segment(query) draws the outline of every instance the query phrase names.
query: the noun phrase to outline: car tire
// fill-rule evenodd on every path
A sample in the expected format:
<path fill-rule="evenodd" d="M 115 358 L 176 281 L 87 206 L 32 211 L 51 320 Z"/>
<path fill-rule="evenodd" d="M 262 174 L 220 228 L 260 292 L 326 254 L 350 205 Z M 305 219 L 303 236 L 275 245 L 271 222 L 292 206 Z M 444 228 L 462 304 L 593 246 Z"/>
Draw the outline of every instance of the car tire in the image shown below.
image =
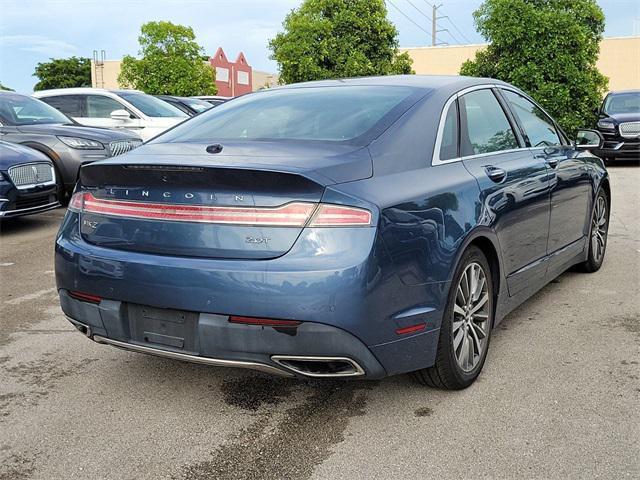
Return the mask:
<path fill-rule="evenodd" d="M 491 268 L 485 255 L 477 246 L 471 246 L 464 252 L 454 274 L 440 331 L 435 363 L 432 367 L 426 368 L 413 373 L 418 382 L 431 387 L 450 390 L 457 390 L 466 388 L 474 382 L 482 370 L 488 351 L 495 309 Z M 474 291 L 473 278 L 477 278 Z"/>
<path fill-rule="evenodd" d="M 54 162 L 54 166 L 56 178 L 56 193 L 58 202 L 65 207 L 68 204 L 69 196 L 66 187 L 63 181 L 62 176 L 58 167 Z"/>
<path fill-rule="evenodd" d="M 592 211 L 588 241 L 588 255 L 586 261 L 578 265 L 578 270 L 588 273 L 592 273 L 598 271 L 602 265 L 606 251 L 610 212 L 609 208 L 610 204 L 608 196 L 604 190 L 600 189 L 596 197 Z"/>

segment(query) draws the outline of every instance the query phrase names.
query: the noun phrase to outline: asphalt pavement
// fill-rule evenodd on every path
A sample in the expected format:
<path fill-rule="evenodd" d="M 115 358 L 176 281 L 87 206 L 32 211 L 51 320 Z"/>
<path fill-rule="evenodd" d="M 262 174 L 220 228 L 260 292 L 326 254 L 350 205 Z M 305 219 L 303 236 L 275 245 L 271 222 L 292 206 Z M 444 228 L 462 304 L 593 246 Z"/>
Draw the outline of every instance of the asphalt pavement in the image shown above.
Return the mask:
<path fill-rule="evenodd" d="M 188 364 L 119 350 L 89 341 L 66 321 L 57 302 L 53 268 L 53 244 L 63 209 L 0 224 L 0 480 L 47 479 L 387 479 L 640 478 L 640 168 L 628 165 L 611 167 L 613 202 L 607 254 L 603 268 L 593 275 L 568 271 L 507 317 L 494 332 L 485 369 L 476 384 L 462 392 L 445 392 L 422 387 L 405 375 L 378 381 L 332 382 L 279 379 L 245 371 Z"/>

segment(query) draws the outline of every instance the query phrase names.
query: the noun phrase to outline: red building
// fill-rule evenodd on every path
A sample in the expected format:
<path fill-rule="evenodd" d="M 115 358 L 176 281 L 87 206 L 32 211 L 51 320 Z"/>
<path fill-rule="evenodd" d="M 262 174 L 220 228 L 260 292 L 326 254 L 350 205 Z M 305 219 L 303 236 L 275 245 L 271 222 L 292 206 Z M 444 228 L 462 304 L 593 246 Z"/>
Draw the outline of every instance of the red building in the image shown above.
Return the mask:
<path fill-rule="evenodd" d="M 241 51 L 234 62 L 229 62 L 222 48 L 218 48 L 214 56 L 210 58 L 211 65 L 215 68 L 216 76 L 216 83 L 218 90 L 218 95 L 232 97 L 241 95 L 252 92 L 252 68 L 247 62 L 244 55 Z"/>

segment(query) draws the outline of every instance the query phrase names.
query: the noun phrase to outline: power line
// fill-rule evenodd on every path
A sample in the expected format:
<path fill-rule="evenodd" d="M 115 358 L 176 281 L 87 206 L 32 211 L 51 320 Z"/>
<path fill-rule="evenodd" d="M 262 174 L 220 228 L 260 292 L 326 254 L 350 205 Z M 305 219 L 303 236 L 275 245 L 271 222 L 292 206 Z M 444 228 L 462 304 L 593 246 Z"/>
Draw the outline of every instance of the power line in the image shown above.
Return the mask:
<path fill-rule="evenodd" d="M 426 30 L 406 14 L 390 0 L 386 0 L 387 3 L 393 7 L 402 15 L 408 20 L 412 23 L 418 28 L 428 35 L 432 34 Z"/>
<path fill-rule="evenodd" d="M 411 0 L 406 0 L 410 5 L 424 17 L 431 22 L 432 21 L 431 17 L 430 17 L 417 7 L 415 5 Z"/>
<path fill-rule="evenodd" d="M 463 38 L 468 44 L 472 43 L 470 39 L 464 34 L 452 20 L 447 16 L 446 18 L 451 24 L 455 29 Z"/>

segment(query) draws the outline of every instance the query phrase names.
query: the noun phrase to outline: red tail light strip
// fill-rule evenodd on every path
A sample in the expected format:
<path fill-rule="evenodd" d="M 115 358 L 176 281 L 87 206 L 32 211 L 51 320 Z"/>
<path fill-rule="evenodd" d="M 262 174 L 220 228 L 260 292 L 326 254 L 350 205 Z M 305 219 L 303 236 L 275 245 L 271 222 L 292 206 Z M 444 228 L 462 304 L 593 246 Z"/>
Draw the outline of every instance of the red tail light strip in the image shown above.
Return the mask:
<path fill-rule="evenodd" d="M 314 204 L 297 202 L 273 208 L 263 207 L 254 208 L 236 207 L 225 207 L 152 203 L 97 199 L 90 193 L 83 193 L 83 198 L 73 202 L 70 206 L 77 208 L 81 203 L 81 212 L 132 218 L 223 224 L 267 225 L 278 226 L 294 226 L 301 227 L 305 225 L 308 219 L 316 207 Z"/>
<path fill-rule="evenodd" d="M 367 210 L 357 208 L 326 204 L 321 204 L 312 221 L 309 226 L 359 226 L 371 224 L 371 213 Z"/>
<path fill-rule="evenodd" d="M 253 208 L 151 203 L 101 199 L 95 197 L 89 192 L 79 192 L 72 197 L 69 207 L 73 211 L 121 217 L 157 220 L 222 224 L 297 227 L 304 227 L 313 213 L 309 226 L 314 227 L 337 226 L 370 226 L 372 213 L 364 209 L 337 205 L 294 202 L 276 207 L 257 207 Z"/>

